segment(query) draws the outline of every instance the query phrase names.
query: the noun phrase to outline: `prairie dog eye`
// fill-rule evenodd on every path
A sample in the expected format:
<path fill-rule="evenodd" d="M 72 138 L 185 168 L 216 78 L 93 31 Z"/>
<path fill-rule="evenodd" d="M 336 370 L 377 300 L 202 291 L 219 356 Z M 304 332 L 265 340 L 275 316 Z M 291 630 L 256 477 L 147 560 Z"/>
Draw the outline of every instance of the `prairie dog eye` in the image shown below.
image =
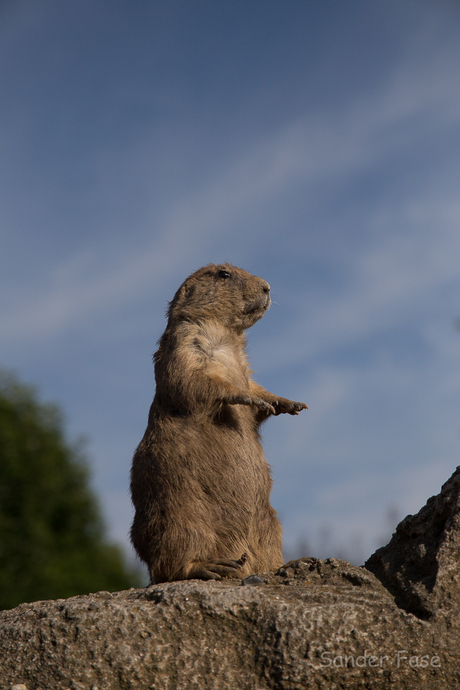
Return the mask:
<path fill-rule="evenodd" d="M 221 270 L 218 272 L 218 276 L 221 278 L 227 279 L 230 278 L 230 273 L 226 270 Z"/>

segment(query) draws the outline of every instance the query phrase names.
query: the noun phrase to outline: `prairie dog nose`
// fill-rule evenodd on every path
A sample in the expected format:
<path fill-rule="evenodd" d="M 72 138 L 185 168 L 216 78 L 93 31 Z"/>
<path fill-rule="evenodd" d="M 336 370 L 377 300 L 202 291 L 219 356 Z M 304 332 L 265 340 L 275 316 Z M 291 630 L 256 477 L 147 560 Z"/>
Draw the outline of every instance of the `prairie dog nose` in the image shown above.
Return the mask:
<path fill-rule="evenodd" d="M 264 292 L 268 294 L 270 291 L 270 285 L 264 280 L 262 280 L 262 288 Z"/>

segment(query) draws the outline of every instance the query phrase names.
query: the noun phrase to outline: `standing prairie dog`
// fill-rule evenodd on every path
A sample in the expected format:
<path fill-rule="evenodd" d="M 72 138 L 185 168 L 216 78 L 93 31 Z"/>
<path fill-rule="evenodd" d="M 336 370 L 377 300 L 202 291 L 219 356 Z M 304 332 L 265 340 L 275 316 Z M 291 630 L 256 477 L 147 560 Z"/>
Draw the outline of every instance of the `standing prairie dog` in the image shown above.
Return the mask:
<path fill-rule="evenodd" d="M 169 306 L 167 326 L 154 356 L 156 388 L 145 434 L 134 455 L 131 473 L 131 492 L 135 513 L 130 537 L 139 556 L 148 566 L 152 583 L 195 578 L 220 580 L 222 576 L 243 577 L 251 573 L 275 570 L 283 564 L 281 525 L 269 500 L 272 481 L 258 433 L 258 426 L 271 415 L 286 413 L 295 415 L 308 406 L 272 394 L 253 381 L 245 350 L 245 331 L 264 315 L 270 304 L 270 285 L 265 281 L 227 263 L 206 266 L 193 273 L 180 287 Z"/>

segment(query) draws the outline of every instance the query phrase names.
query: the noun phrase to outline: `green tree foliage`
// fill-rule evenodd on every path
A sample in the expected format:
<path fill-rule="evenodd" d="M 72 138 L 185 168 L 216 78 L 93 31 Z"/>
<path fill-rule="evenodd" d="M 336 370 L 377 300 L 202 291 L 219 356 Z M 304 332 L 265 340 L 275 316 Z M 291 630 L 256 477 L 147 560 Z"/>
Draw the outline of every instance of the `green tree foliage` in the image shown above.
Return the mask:
<path fill-rule="evenodd" d="M 51 598 L 61 598 L 102 590 L 114 591 L 140 585 L 138 572 L 126 566 L 120 548 L 107 542 L 97 500 L 88 485 L 89 475 L 87 465 L 80 448 L 69 444 L 65 439 L 60 415 L 57 407 L 40 403 L 32 389 L 18 383 L 15 379 L 0 372 L 0 608 L 10 608 L 22 602 Z"/>

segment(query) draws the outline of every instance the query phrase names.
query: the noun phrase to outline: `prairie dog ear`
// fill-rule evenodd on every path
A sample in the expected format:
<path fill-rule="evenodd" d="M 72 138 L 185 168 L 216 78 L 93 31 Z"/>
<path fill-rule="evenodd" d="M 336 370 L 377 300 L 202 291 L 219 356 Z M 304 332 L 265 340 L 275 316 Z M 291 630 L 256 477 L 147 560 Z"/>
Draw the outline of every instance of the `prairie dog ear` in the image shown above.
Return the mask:
<path fill-rule="evenodd" d="M 195 291 L 195 285 L 192 283 L 187 283 L 182 286 L 181 291 L 181 296 L 182 296 L 186 299 L 191 296 L 192 296 Z"/>
<path fill-rule="evenodd" d="M 184 304 L 190 296 L 194 293 L 195 289 L 195 285 L 191 282 L 186 282 L 179 288 L 169 306 L 173 308 L 178 305 Z"/>
<path fill-rule="evenodd" d="M 177 291 L 173 299 L 169 304 L 169 307 L 167 311 L 168 325 L 171 326 L 175 319 L 180 318 L 184 309 L 186 310 L 190 308 L 190 299 L 197 289 L 194 281 L 186 281 Z"/>

